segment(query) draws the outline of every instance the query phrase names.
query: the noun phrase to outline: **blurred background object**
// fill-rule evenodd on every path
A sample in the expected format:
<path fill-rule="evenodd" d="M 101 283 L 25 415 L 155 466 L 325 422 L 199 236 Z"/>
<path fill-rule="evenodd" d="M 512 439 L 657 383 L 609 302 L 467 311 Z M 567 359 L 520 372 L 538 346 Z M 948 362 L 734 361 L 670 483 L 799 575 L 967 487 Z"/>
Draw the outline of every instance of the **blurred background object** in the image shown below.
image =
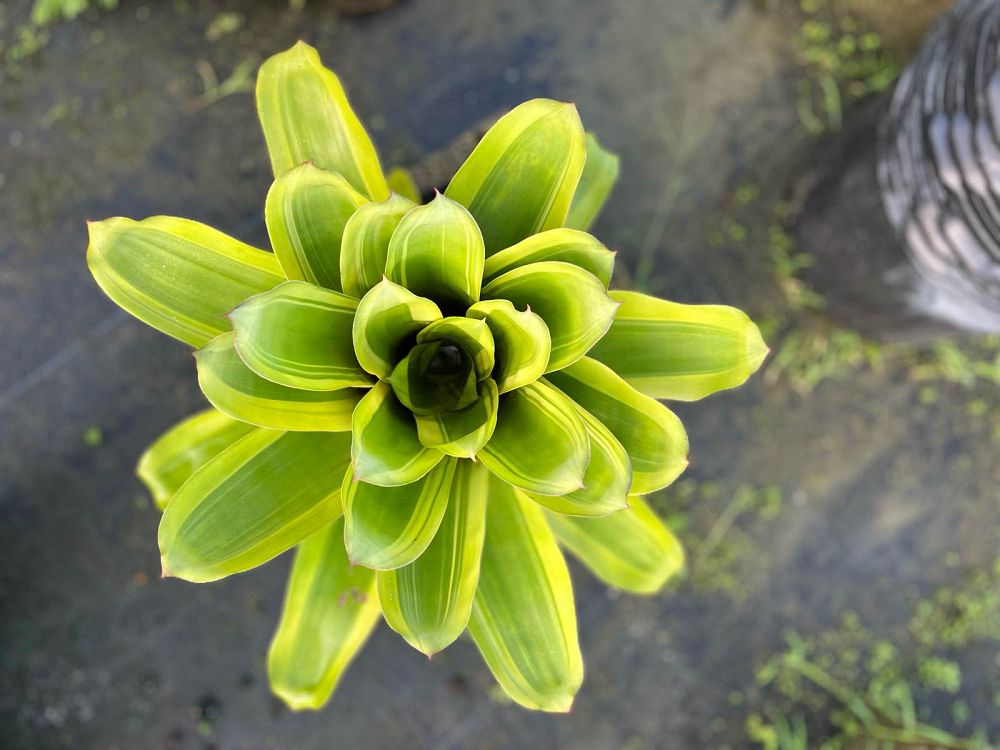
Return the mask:
<path fill-rule="evenodd" d="M 955 9 L 939 22 L 898 83 L 884 127 L 878 170 L 886 210 L 920 276 L 909 277 L 911 306 L 971 331 L 1000 332 L 1000 4 L 993 0 L 962 0 Z"/>

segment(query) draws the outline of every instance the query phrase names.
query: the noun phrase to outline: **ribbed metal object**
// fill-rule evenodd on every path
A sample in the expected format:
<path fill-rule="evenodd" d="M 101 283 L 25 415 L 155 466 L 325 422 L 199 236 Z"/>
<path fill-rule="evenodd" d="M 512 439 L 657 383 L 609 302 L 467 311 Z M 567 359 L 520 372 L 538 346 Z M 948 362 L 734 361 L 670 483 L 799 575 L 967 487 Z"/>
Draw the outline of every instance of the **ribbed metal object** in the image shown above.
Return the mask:
<path fill-rule="evenodd" d="M 878 174 L 885 209 L 922 278 L 909 301 L 921 311 L 974 331 L 1000 331 L 1000 0 L 963 0 L 936 24 L 919 53 L 900 80 L 881 134 Z"/>

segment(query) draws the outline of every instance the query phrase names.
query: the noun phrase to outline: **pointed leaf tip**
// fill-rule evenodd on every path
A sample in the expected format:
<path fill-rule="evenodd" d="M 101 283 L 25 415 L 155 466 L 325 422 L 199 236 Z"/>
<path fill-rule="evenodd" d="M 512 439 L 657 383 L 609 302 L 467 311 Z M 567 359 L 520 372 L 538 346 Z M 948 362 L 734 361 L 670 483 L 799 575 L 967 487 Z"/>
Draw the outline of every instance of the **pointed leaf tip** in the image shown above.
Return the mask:
<path fill-rule="evenodd" d="M 586 156 L 584 132 L 575 106 L 546 99 L 535 99 L 520 105 L 503 117 L 488 131 L 448 185 L 445 194 L 468 207 L 482 230 L 488 256 L 537 232 L 562 226 L 581 174 Z"/>
<path fill-rule="evenodd" d="M 385 200 L 389 192 L 373 143 L 352 108 L 337 76 L 323 65 L 316 49 L 300 41 L 287 50 L 271 57 L 260 67 L 256 88 L 257 109 L 276 178 L 304 161 L 312 161 L 317 167 L 339 173 L 357 190 L 374 200 Z"/>
<path fill-rule="evenodd" d="M 463 309 L 478 301 L 482 283 L 485 254 L 482 233 L 467 208 L 439 193 L 430 203 L 412 209 L 401 220 L 393 233 L 389 243 L 385 266 L 385 276 L 417 295 L 429 298 L 442 305 L 451 305 Z"/>

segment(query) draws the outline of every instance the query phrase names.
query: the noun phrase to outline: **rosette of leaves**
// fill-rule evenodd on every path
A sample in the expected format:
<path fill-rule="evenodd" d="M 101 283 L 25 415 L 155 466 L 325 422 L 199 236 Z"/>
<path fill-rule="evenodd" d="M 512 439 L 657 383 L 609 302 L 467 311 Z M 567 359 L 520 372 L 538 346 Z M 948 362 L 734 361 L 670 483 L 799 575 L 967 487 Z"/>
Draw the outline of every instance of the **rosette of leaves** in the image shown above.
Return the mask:
<path fill-rule="evenodd" d="M 257 82 L 257 105 L 275 176 L 263 209 L 273 252 L 252 247 L 207 226 L 179 218 L 113 219 L 90 224 L 89 267 L 105 293 L 140 320 L 194 347 L 200 388 L 212 407 L 171 428 L 144 453 L 137 468 L 163 512 L 158 534 L 164 574 L 202 583 L 247 570 L 297 546 L 282 614 L 266 663 L 273 690 L 295 709 L 322 706 L 380 618 L 428 656 L 468 631 L 500 685 L 518 704 L 549 711 L 568 711 L 583 676 L 572 586 L 561 546 L 610 585 L 641 594 L 656 592 L 684 564 L 680 545 L 640 496 L 669 485 L 687 465 L 688 441 L 679 418 L 657 399 L 693 400 L 744 382 L 767 353 L 755 324 L 733 307 L 680 305 L 629 291 L 608 291 L 615 255 L 586 231 L 615 181 L 618 160 L 585 133 L 573 105 L 540 99 L 524 103 L 496 122 L 442 193 L 423 206 L 399 171 L 384 175 L 375 150 L 336 78 L 311 47 L 301 43 L 263 63 Z"/>

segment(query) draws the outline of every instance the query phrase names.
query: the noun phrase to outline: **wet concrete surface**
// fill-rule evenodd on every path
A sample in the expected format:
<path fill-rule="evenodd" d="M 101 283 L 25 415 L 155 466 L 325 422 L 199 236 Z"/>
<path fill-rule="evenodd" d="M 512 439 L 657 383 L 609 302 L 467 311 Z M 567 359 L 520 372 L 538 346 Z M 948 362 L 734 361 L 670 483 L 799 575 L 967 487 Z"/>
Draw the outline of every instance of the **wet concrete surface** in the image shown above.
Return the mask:
<path fill-rule="evenodd" d="M 754 666 L 780 645 L 783 628 L 820 629 L 850 607 L 876 626 L 889 628 L 925 592 L 992 561 L 1000 542 L 997 447 L 990 423 L 965 418 L 968 392 L 947 388 L 933 405 L 920 402 L 917 385 L 896 374 L 864 372 L 847 381 L 825 383 L 808 399 L 758 378 L 744 390 L 678 408 L 692 437 L 692 477 L 723 484 L 777 484 L 792 498 L 757 555 L 741 562 L 737 574 L 747 594 L 739 599 L 689 586 L 646 600 L 608 593 L 579 567 L 573 567 L 587 677 L 570 716 L 530 714 L 497 700 L 487 670 L 467 640 L 428 661 L 383 627 L 377 632 L 324 711 L 293 715 L 268 693 L 263 658 L 278 613 L 288 558 L 218 583 L 200 586 L 158 578 L 155 511 L 132 472 L 140 450 L 168 425 L 201 407 L 190 352 L 118 311 L 99 291 L 84 266 L 85 219 L 162 213 L 191 217 L 266 247 L 261 212 L 270 172 L 250 96 L 243 92 L 199 108 L 203 88 L 194 64 L 206 60 L 222 80 L 250 55 L 261 59 L 305 37 L 337 71 L 389 164 L 415 162 L 489 114 L 538 94 L 576 101 L 587 125 L 622 156 L 622 180 L 595 232 L 619 252 L 620 279 L 680 301 L 725 302 L 760 312 L 775 294 L 765 249 L 708 246 L 705 234 L 740 181 L 758 181 L 766 198 L 778 198 L 812 155 L 797 119 L 784 16 L 721 0 L 477 1 L 411 0 L 382 15 L 347 19 L 316 0 L 298 15 L 280 1 L 143 3 L 123 0 L 119 10 L 55 27 L 47 47 L 0 80 L 0 588 L 0 746 L 13 748 L 612 747 L 700 748 L 747 747 L 742 716 L 727 696 L 751 683 Z M 973 707 L 990 720 L 987 689 L 1000 667 L 987 660 L 969 682 Z M 242 29 L 211 43 L 204 34 L 221 6 L 245 14 Z M 82 436 L 94 425 L 104 440 L 89 447 Z M 1000 398 L 985 394 L 996 421 Z"/>

